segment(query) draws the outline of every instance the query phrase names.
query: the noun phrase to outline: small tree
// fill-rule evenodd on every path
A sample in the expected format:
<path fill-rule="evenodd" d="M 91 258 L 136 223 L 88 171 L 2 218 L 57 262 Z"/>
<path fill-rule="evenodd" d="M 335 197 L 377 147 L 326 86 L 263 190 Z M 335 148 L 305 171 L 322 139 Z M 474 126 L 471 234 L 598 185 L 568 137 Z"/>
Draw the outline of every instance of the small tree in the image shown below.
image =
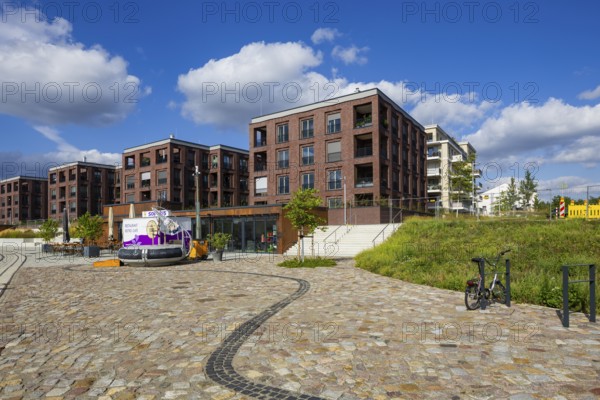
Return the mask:
<path fill-rule="evenodd" d="M 519 195 L 515 181 L 515 177 L 511 177 L 511 180 L 507 188 L 506 193 L 506 205 L 508 209 L 513 210 L 515 207 L 515 203 L 516 205 L 519 201 Z"/>
<path fill-rule="evenodd" d="M 519 194 L 521 198 L 523 206 L 528 210 L 530 209 L 530 205 L 534 195 L 537 189 L 537 184 L 534 180 L 529 170 L 526 170 L 524 179 L 520 181 L 519 188 Z"/>
<path fill-rule="evenodd" d="M 327 222 L 322 218 L 314 214 L 313 210 L 322 205 L 322 201 L 316 189 L 300 189 L 293 194 L 289 203 L 283 208 L 286 212 L 286 217 L 298 231 L 298 234 L 301 239 L 300 245 L 298 251 L 302 246 L 302 261 L 304 261 L 303 240 L 304 236 L 313 234 L 319 225 L 322 225 Z"/>
<path fill-rule="evenodd" d="M 92 216 L 87 212 L 78 218 L 77 223 L 75 230 L 76 236 L 83 238 L 85 244 L 94 244 L 97 239 L 102 235 L 102 230 L 103 218 L 97 215 Z"/>
<path fill-rule="evenodd" d="M 451 188 L 451 197 L 453 201 L 459 201 L 470 197 L 474 189 L 474 165 L 476 158 L 475 153 L 471 153 L 466 160 L 457 162 L 452 165 L 453 172 L 450 180 Z M 458 207 L 457 209 L 457 217 L 458 215 Z"/>
<path fill-rule="evenodd" d="M 47 243 L 56 237 L 58 230 L 59 225 L 57 220 L 52 219 L 48 219 L 41 225 L 39 229 L 42 239 Z"/>

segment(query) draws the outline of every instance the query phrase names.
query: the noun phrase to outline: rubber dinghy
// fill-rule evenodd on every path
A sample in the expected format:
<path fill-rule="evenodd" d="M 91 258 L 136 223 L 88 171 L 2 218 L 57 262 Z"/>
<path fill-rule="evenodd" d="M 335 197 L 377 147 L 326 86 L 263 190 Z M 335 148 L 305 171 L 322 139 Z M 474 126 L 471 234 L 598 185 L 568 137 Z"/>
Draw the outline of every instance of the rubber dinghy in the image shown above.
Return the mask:
<path fill-rule="evenodd" d="M 168 210 L 154 208 L 149 212 L 145 212 L 142 218 L 123 219 L 123 246 L 118 252 L 118 258 L 125 264 L 136 266 L 161 266 L 174 264 L 186 258 L 190 253 L 192 241 L 191 232 L 191 219 L 186 217 L 172 217 Z"/>

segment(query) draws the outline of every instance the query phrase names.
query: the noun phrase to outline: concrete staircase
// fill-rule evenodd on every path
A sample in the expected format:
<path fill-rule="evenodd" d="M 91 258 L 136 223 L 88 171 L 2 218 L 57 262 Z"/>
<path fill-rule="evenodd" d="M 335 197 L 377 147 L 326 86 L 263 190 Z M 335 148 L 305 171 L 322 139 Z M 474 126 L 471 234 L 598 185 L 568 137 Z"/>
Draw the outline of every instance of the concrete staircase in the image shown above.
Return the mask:
<path fill-rule="evenodd" d="M 365 249 L 369 249 L 376 245 L 380 244 L 388 238 L 401 224 L 374 224 L 372 225 L 329 225 L 324 233 L 317 229 L 314 235 L 312 249 L 311 247 L 311 238 L 305 238 L 305 256 L 309 256 L 313 255 L 317 256 L 337 258 L 352 258 Z M 286 251 L 285 255 L 289 257 L 293 257 L 297 256 L 298 244 L 296 244 Z"/>

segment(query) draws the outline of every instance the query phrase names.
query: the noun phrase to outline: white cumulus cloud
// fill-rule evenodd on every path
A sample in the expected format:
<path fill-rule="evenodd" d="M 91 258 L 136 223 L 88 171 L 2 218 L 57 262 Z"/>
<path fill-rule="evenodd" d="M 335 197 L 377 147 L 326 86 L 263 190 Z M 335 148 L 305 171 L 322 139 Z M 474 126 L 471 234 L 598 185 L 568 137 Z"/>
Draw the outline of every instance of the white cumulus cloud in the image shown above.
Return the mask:
<path fill-rule="evenodd" d="M 362 65 L 368 63 L 368 58 L 364 55 L 369 49 L 368 47 L 364 47 L 360 48 L 354 45 L 349 47 L 335 46 L 331 53 L 333 57 L 340 60 L 346 64 L 357 64 Z"/>
<path fill-rule="evenodd" d="M 107 124 L 124 119 L 133 109 L 138 99 L 150 93 L 150 88 L 142 88 L 139 78 L 128 73 L 126 61 L 121 57 L 111 55 L 99 45 L 87 47 L 77 42 L 72 35 L 72 26 L 67 20 L 59 18 L 49 21 L 41 13 L 35 18 L 22 18 L 21 13 L 2 14 L 0 29 L 0 75 L 2 79 L 2 100 L 0 104 L 0 113 L 22 118 L 37 124 L 54 125 L 77 124 Z"/>
<path fill-rule="evenodd" d="M 598 85 L 595 89 L 591 90 L 587 90 L 579 94 L 577 98 L 587 100 L 592 100 L 600 97 L 600 85 Z"/>
<path fill-rule="evenodd" d="M 311 41 L 315 44 L 320 44 L 324 42 L 333 42 L 336 38 L 341 36 L 341 33 L 337 29 L 329 28 L 319 28 L 311 35 Z"/>

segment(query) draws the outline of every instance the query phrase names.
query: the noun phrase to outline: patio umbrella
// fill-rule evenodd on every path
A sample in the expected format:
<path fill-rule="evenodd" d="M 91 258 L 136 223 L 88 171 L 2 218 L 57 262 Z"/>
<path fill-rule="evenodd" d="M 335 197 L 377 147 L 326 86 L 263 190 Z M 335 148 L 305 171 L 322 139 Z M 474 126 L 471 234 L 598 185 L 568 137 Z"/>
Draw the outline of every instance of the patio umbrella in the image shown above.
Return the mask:
<path fill-rule="evenodd" d="M 129 216 L 129 218 L 135 218 L 135 210 L 134 205 L 132 202 L 130 205 Z"/>
<path fill-rule="evenodd" d="M 63 242 L 66 243 L 70 242 L 69 227 L 68 215 L 67 210 L 65 207 L 63 210 Z"/>
<path fill-rule="evenodd" d="M 114 220 L 113 207 L 109 207 L 108 218 L 108 237 L 111 241 L 113 239 L 114 235 L 113 228 Z"/>

